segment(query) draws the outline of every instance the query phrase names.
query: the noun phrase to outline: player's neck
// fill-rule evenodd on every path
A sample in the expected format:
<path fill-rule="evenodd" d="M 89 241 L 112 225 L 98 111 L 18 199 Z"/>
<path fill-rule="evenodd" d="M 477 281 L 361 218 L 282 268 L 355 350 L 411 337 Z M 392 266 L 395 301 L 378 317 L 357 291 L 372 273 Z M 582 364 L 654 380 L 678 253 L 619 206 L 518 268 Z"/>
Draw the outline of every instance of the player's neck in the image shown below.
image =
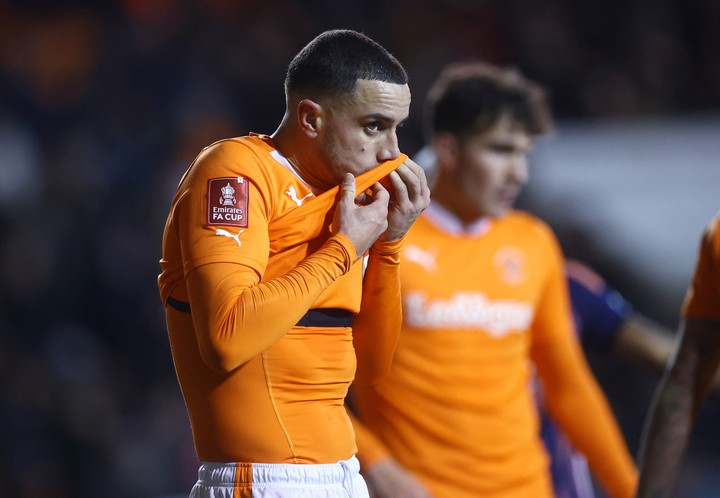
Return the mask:
<path fill-rule="evenodd" d="M 481 213 L 476 212 L 473 208 L 449 181 L 440 174 L 435 184 L 432 189 L 431 196 L 432 200 L 440 205 L 445 210 L 451 214 L 466 228 L 476 223 L 484 217 Z"/>
<path fill-rule="evenodd" d="M 284 156 L 291 165 L 299 177 L 311 187 L 313 191 L 323 192 L 336 185 L 332 183 L 328 183 L 327 179 L 323 177 L 325 167 L 317 161 L 318 154 L 314 154 L 311 149 L 312 145 L 304 141 L 289 127 L 285 126 L 283 122 L 271 136 L 276 149 Z"/>

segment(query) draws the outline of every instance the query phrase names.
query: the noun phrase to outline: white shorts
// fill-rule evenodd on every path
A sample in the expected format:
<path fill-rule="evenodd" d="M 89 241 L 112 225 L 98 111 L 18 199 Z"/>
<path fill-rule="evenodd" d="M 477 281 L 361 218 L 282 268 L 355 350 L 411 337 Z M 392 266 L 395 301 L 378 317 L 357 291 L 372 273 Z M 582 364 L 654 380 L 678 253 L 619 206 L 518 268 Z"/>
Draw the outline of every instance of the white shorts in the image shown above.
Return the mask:
<path fill-rule="evenodd" d="M 192 489 L 190 498 L 369 498 L 368 488 L 359 472 L 359 461 L 353 456 L 348 460 L 344 460 L 334 464 L 284 464 L 203 462 L 199 469 L 197 482 Z"/>

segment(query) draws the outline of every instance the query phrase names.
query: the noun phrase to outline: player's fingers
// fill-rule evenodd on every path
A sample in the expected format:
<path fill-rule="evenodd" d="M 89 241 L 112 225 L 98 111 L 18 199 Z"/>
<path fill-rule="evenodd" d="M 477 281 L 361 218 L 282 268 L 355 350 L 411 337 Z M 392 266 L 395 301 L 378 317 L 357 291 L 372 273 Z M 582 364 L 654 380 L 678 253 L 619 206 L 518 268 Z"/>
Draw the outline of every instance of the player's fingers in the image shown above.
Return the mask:
<path fill-rule="evenodd" d="M 386 211 L 390 202 L 390 192 L 382 185 L 379 182 L 374 184 L 370 187 L 370 191 L 371 195 L 369 197 L 371 201 L 364 205 L 368 206 L 374 206 L 373 209 L 378 211 L 376 212 Z"/>
<path fill-rule="evenodd" d="M 407 165 L 402 165 L 389 176 L 392 182 L 394 194 L 393 201 L 393 206 L 402 213 L 417 213 L 426 207 L 427 203 L 423 194 L 422 180 Z"/>
<path fill-rule="evenodd" d="M 403 183 L 404 189 L 409 199 L 414 202 L 418 199 L 422 198 L 425 194 L 424 190 L 428 188 L 423 169 L 413 162 L 406 162 L 395 170 Z"/>
<path fill-rule="evenodd" d="M 372 185 L 364 191 L 357 194 L 355 198 L 355 203 L 361 206 L 365 206 L 370 204 L 374 201 L 374 197 L 376 189 Z"/>
<path fill-rule="evenodd" d="M 416 176 L 418 180 L 420 188 L 419 193 L 420 197 L 424 198 L 429 197 L 430 189 L 428 184 L 426 175 L 425 170 L 416 163 L 408 158 L 405 163 L 408 167 Z"/>
<path fill-rule="evenodd" d="M 350 173 L 345 173 L 342 179 L 341 186 L 341 200 L 347 202 L 354 202 L 356 195 L 356 186 L 355 177 Z"/>
<path fill-rule="evenodd" d="M 380 182 L 376 182 L 376 183 L 372 185 L 370 189 L 372 193 L 373 202 L 379 202 L 383 204 L 387 205 L 390 199 L 390 193 Z"/>
<path fill-rule="evenodd" d="M 408 197 L 408 189 L 402 175 L 404 173 L 398 170 L 402 168 L 402 164 L 397 170 L 391 172 L 387 177 L 391 184 L 395 202 L 404 202 Z"/>

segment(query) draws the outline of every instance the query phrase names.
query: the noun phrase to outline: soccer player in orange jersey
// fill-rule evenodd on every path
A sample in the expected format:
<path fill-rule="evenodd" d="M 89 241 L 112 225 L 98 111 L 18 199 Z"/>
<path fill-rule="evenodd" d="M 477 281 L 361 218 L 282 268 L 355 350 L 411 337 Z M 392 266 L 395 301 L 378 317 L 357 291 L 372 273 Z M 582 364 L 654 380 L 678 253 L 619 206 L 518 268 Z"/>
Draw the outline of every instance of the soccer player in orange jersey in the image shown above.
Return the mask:
<path fill-rule="evenodd" d="M 516 71 L 479 63 L 453 64 L 444 70 L 429 92 L 425 117 L 437 164 L 430 205 L 406 234 L 400 270 L 403 307 L 403 326 L 389 375 L 377 380 L 357 376 L 352 400 L 360 421 L 356 425 L 360 459 L 371 490 L 379 498 L 413 497 L 458 498 L 549 498 L 554 496 L 547 455 L 540 437 L 532 380 L 537 371 L 548 410 L 573 443 L 587 458 L 591 469 L 612 498 L 630 498 L 635 492 L 637 472 L 611 411 L 590 370 L 573 329 L 563 257 L 558 242 L 549 227 L 533 215 L 513 209 L 514 202 L 528 178 L 528 155 L 535 137 L 551 129 L 551 115 L 541 89 Z"/>
<path fill-rule="evenodd" d="M 720 211 L 709 224 L 704 231 L 696 264 L 694 276 L 685 298 L 681 312 L 683 318 L 679 330 L 679 347 L 667 372 L 660 384 L 651 408 L 641 446 L 640 465 L 640 481 L 637 498 L 665 498 L 671 496 L 683 459 L 695 420 L 707 397 L 720 363 Z"/>
<path fill-rule="evenodd" d="M 423 170 L 399 151 L 396 129 L 407 117 L 411 98 L 405 71 L 392 55 L 366 36 L 350 30 L 333 30 L 317 36 L 290 62 L 285 82 L 287 111 L 273 135 L 254 134 L 220 141 L 204 149 L 181 179 L 164 230 L 159 287 L 165 310 L 175 369 L 187 407 L 200 466 L 199 478 L 190 495 L 195 498 L 210 498 L 320 496 L 324 497 L 367 496 L 367 489 L 359 471 L 353 429 L 343 403 L 356 369 L 373 378 L 388 371 L 400 324 L 398 255 L 406 230 L 430 201 Z M 364 274 L 361 257 L 368 256 Z M 356 362 L 356 349 L 363 361 Z"/>

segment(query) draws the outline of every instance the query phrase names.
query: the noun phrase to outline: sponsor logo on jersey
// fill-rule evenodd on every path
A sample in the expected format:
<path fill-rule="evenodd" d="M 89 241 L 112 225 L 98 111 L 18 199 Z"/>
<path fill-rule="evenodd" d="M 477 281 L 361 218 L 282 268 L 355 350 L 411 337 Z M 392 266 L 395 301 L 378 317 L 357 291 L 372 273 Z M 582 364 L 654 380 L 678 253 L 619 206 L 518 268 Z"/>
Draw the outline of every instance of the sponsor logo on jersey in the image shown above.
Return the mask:
<path fill-rule="evenodd" d="M 285 193 L 298 205 L 296 206 L 301 206 L 306 198 L 311 197 L 313 193 L 309 193 L 302 198 L 298 198 L 297 192 L 294 186 L 290 186 Z"/>
<path fill-rule="evenodd" d="M 403 299 L 403 316 L 407 325 L 416 327 L 446 329 L 479 329 L 498 339 L 511 333 L 519 333 L 528 329 L 533 319 L 534 313 L 532 305 L 526 302 L 511 300 L 488 300 L 484 293 L 474 292 L 459 292 L 454 294 L 448 299 L 430 299 L 424 292 L 407 292 Z"/>
<path fill-rule="evenodd" d="M 243 177 L 222 177 L 208 180 L 208 198 L 207 221 L 209 225 L 217 225 L 241 227 L 248 227 L 248 221 L 247 215 L 248 207 L 248 183 Z"/>

